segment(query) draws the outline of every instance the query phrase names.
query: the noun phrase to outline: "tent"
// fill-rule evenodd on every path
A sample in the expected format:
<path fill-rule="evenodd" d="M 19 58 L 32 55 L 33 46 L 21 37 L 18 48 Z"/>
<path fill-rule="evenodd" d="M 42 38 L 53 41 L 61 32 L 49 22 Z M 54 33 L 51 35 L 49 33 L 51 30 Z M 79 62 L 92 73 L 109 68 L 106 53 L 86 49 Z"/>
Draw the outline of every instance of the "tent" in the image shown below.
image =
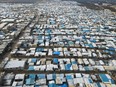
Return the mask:
<path fill-rule="evenodd" d="M 71 75 L 67 75 L 66 78 L 67 80 L 72 79 L 73 79 Z"/>
<path fill-rule="evenodd" d="M 34 74 L 29 74 L 29 78 L 34 79 L 36 78 L 36 75 Z"/>
<path fill-rule="evenodd" d="M 108 50 L 113 51 L 115 51 L 115 48 L 111 47 L 110 46 Z"/>
<path fill-rule="evenodd" d="M 34 79 L 29 78 L 27 79 L 26 80 L 26 85 L 33 85 L 35 81 Z"/>
<path fill-rule="evenodd" d="M 58 58 L 54 58 L 53 60 L 53 64 L 54 63 L 58 64 Z"/>
<path fill-rule="evenodd" d="M 65 83 L 63 84 L 59 84 L 55 87 L 67 87 L 69 86 Z"/>
<path fill-rule="evenodd" d="M 28 70 L 34 70 L 34 66 L 29 66 Z"/>
<path fill-rule="evenodd" d="M 31 61 L 33 63 L 34 63 L 38 60 L 36 58 L 32 58 Z"/>
<path fill-rule="evenodd" d="M 58 55 L 59 57 L 60 53 L 61 52 L 57 51 L 52 53 L 55 55 Z"/>
<path fill-rule="evenodd" d="M 71 64 L 66 64 L 65 66 L 66 70 L 70 70 Z"/>
<path fill-rule="evenodd" d="M 90 41 L 96 43 L 96 40 L 94 39 L 90 39 Z"/>
<path fill-rule="evenodd" d="M 109 80 L 105 74 L 99 74 L 100 78 L 101 78 L 102 82 L 107 83 L 109 83 Z"/>
<path fill-rule="evenodd" d="M 48 87 L 56 87 L 56 84 L 54 83 L 50 84 L 48 84 Z"/>
<path fill-rule="evenodd" d="M 72 64 L 77 64 L 77 62 L 76 61 L 72 61 Z"/>
<path fill-rule="evenodd" d="M 99 82 L 97 82 L 97 86 L 100 87 L 102 87 Z"/>
<path fill-rule="evenodd" d="M 45 77 L 46 79 L 45 74 L 37 74 L 37 77 L 40 79 L 45 79 Z"/>

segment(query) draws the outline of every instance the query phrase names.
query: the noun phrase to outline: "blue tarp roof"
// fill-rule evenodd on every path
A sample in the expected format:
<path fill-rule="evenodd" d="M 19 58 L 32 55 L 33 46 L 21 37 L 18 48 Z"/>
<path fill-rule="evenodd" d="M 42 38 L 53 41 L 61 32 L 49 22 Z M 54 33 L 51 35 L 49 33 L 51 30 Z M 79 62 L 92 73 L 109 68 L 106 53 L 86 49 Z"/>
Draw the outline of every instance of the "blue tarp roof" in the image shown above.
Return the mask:
<path fill-rule="evenodd" d="M 112 79 L 110 80 L 112 84 L 115 84 L 115 81 Z"/>
<path fill-rule="evenodd" d="M 50 84 L 48 84 L 48 87 L 56 87 L 56 84 L 54 83 Z"/>
<path fill-rule="evenodd" d="M 101 78 L 102 82 L 109 82 L 109 80 L 105 74 L 99 74 L 100 78 Z"/>
<path fill-rule="evenodd" d="M 68 85 L 64 83 L 62 86 L 63 87 L 68 87 Z"/>
<path fill-rule="evenodd" d="M 97 82 L 97 86 L 100 87 L 102 87 L 99 82 Z"/>
<path fill-rule="evenodd" d="M 90 39 L 90 41 L 95 43 L 97 41 L 94 39 Z"/>
<path fill-rule="evenodd" d="M 37 74 L 37 77 L 40 79 L 44 79 L 45 78 L 45 74 Z"/>
<path fill-rule="evenodd" d="M 29 78 L 27 79 L 26 80 L 26 85 L 33 85 L 35 81 L 34 79 Z"/>
<path fill-rule="evenodd" d="M 87 29 L 85 30 L 82 31 L 84 32 L 90 32 L 92 30 Z"/>
<path fill-rule="evenodd" d="M 36 58 L 32 58 L 31 61 L 33 63 L 34 63 L 38 60 Z"/>
<path fill-rule="evenodd" d="M 40 87 L 38 85 L 34 85 L 34 87 Z"/>
<path fill-rule="evenodd" d="M 69 86 L 65 83 L 63 84 L 59 84 L 55 87 L 67 87 Z"/>
<path fill-rule="evenodd" d="M 48 31 L 47 29 L 47 33 L 50 33 L 51 32 L 50 28 Z"/>
<path fill-rule="evenodd" d="M 93 81 L 90 77 L 89 79 L 89 82 L 92 83 L 93 83 Z"/>
<path fill-rule="evenodd" d="M 56 74 L 53 74 L 53 78 L 55 81 L 56 78 Z"/>
<path fill-rule="evenodd" d="M 93 45 L 92 44 L 88 44 L 89 47 L 93 48 Z"/>
<path fill-rule="evenodd" d="M 89 67 L 87 66 L 84 67 L 86 71 L 89 71 Z"/>
<path fill-rule="evenodd" d="M 66 70 L 70 70 L 71 64 L 66 64 L 65 66 Z"/>
<path fill-rule="evenodd" d="M 34 70 L 34 66 L 29 66 L 28 70 Z"/>
<path fill-rule="evenodd" d="M 73 61 L 72 64 L 77 64 L 77 62 L 75 61 Z"/>
<path fill-rule="evenodd" d="M 68 79 L 72 79 L 72 76 L 71 75 L 67 75 L 66 77 L 67 81 Z"/>
<path fill-rule="evenodd" d="M 60 55 L 60 52 L 58 51 L 52 53 L 55 55 Z"/>
<path fill-rule="evenodd" d="M 35 79 L 36 75 L 34 74 L 29 74 L 29 78 L 34 79 Z"/>
<path fill-rule="evenodd" d="M 86 39 L 85 35 L 83 35 L 82 38 L 85 39 Z"/>
<path fill-rule="evenodd" d="M 44 48 L 36 48 L 36 52 L 40 52 L 44 51 Z"/>
<path fill-rule="evenodd" d="M 54 63 L 58 64 L 58 58 L 54 58 L 53 60 L 53 64 Z"/>
<path fill-rule="evenodd" d="M 115 48 L 111 47 L 109 47 L 109 50 L 114 51 L 115 51 Z"/>

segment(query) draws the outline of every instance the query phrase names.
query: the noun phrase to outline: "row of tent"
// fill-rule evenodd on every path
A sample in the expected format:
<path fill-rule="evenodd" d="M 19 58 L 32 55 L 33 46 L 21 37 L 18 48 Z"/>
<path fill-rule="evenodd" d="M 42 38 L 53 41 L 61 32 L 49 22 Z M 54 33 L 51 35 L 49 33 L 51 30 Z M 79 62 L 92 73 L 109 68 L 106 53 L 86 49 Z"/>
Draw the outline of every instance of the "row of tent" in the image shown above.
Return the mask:
<path fill-rule="evenodd" d="M 53 71 L 62 70 L 60 71 L 64 70 L 68 71 L 72 70 L 87 71 L 93 71 L 97 69 L 100 71 L 110 70 L 114 71 L 112 70 L 116 70 L 115 65 L 116 65 L 116 61 L 114 60 L 98 60 L 94 61 L 93 59 L 85 59 L 87 58 L 81 59 L 82 58 L 75 59 L 73 58 L 69 59 L 71 58 L 57 59 L 59 58 L 47 59 L 43 58 L 38 60 L 39 59 L 33 58 L 31 59 L 29 59 L 28 62 L 28 70 L 31 71 L 40 71 L 38 70 L 43 71 Z"/>
<path fill-rule="evenodd" d="M 3 79 L 3 85 L 6 86 L 24 87 L 28 87 L 26 86 L 31 87 L 78 87 L 76 86 L 85 87 L 114 87 L 116 86 L 115 84 L 115 80 L 114 80 L 109 76 L 111 75 L 105 74 L 94 74 L 96 75 L 92 74 L 77 73 L 73 74 L 75 73 L 63 74 L 54 74 L 56 73 L 52 74 L 16 74 L 16 75 L 12 73 L 7 73 L 5 77 Z M 11 84 L 5 83 L 7 81 L 11 81 L 12 82 L 8 82 Z M 98 82 L 94 82 L 95 79 Z"/>
<path fill-rule="evenodd" d="M 8 58 L 5 58 L 3 62 L 1 64 L 1 68 L 8 69 L 12 70 L 16 69 L 20 70 L 21 68 L 22 70 L 27 69 L 27 71 L 59 71 L 57 70 L 62 71 L 86 71 L 84 72 L 89 71 L 97 71 L 95 70 L 104 71 L 114 71 L 116 70 L 115 65 L 116 67 L 116 60 L 112 59 L 114 60 L 110 59 L 112 60 L 98 60 L 83 58 L 77 58 L 79 59 L 73 58 L 43 58 L 39 59 L 35 58 L 30 58 L 28 59 L 24 58 L 19 60 L 11 58 L 9 61 Z M 27 67 L 24 66 L 26 65 Z"/>
<path fill-rule="evenodd" d="M 29 46 L 28 44 L 24 44 L 23 46 L 22 44 L 23 48 L 20 47 L 15 49 L 10 53 L 13 55 L 21 56 L 19 55 L 28 56 L 36 56 L 34 57 L 43 56 L 55 56 L 53 55 L 61 56 L 65 56 L 69 57 L 70 56 L 85 57 L 93 57 L 106 58 L 110 58 L 112 57 L 110 56 L 115 54 L 115 48 L 111 47 L 109 47 L 109 48 L 105 50 L 106 49 L 94 49 L 82 48 L 78 47 L 80 48 L 76 48 L 72 47 L 74 48 L 69 47 L 71 48 L 61 47 L 56 47 L 52 49 L 50 47 L 44 48 L 46 47 L 29 47 Z"/>

